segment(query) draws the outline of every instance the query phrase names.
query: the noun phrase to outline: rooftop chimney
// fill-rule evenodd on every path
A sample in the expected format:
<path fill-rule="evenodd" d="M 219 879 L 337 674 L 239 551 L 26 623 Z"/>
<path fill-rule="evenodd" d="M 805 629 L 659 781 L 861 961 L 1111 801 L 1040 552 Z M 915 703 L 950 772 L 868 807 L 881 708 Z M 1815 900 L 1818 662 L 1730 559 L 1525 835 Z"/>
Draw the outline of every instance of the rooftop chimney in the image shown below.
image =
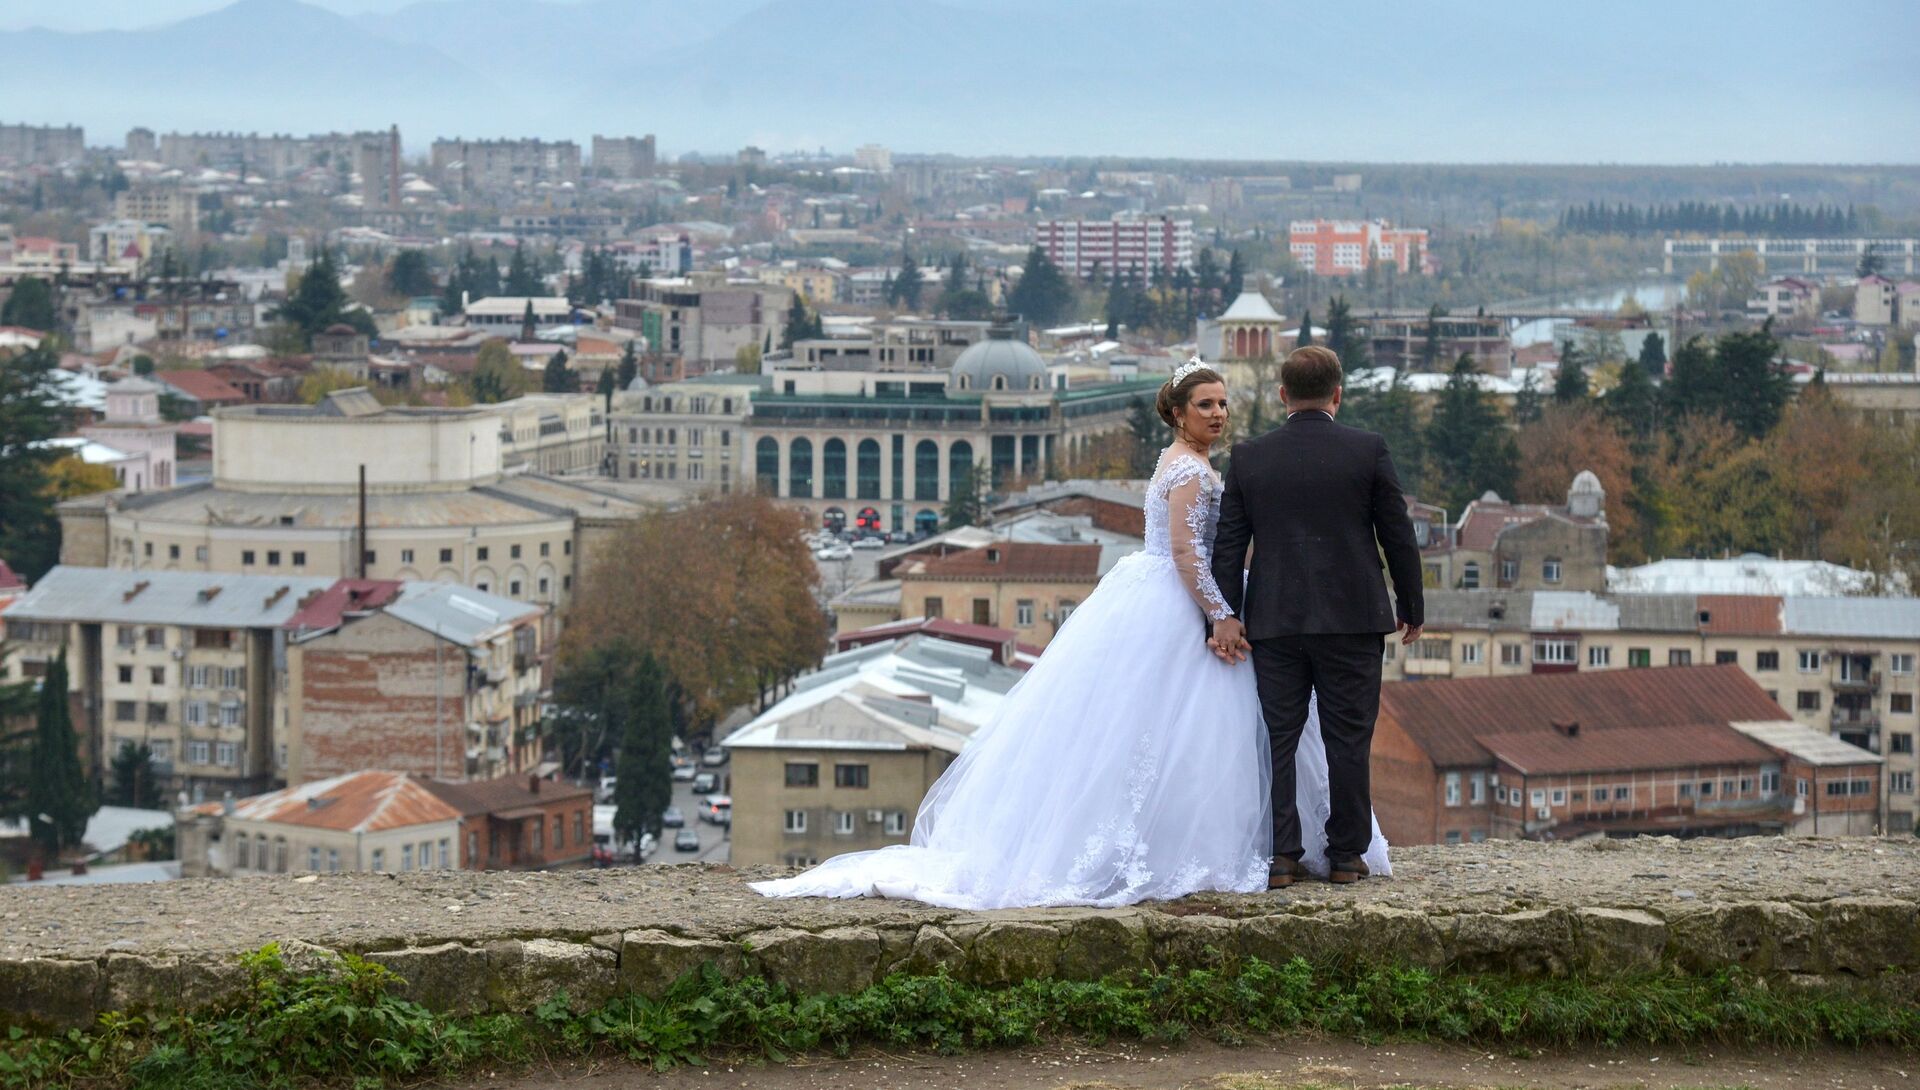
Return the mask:
<path fill-rule="evenodd" d="M 134 585 L 131 589 L 123 594 L 123 602 L 129 602 L 147 589 L 150 585 L 149 581 L 141 580 Z"/>
<path fill-rule="evenodd" d="M 1551 724 L 1555 732 L 1571 739 L 1577 737 L 1579 732 L 1579 725 L 1577 721 L 1570 721 L 1564 722 L 1556 721 Z"/>
<path fill-rule="evenodd" d="M 528 781 L 528 789 L 530 793 L 537 795 L 540 793 L 540 778 L 534 774 L 530 774 Z"/>

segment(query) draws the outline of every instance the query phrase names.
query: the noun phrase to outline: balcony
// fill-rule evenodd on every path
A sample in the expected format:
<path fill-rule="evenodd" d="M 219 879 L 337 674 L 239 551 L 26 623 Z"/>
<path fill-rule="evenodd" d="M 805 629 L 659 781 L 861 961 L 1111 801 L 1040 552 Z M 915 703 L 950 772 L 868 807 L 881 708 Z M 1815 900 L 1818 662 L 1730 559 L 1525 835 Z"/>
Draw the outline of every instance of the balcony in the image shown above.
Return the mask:
<path fill-rule="evenodd" d="M 1831 686 L 1835 692 L 1862 693 L 1878 693 L 1882 684 L 1882 675 L 1878 672 L 1844 672 L 1832 679 Z"/>
<path fill-rule="evenodd" d="M 1870 709 L 1862 710 L 1836 706 L 1829 714 L 1831 729 L 1836 732 L 1844 730 L 1878 730 L 1881 725 L 1880 713 Z"/>

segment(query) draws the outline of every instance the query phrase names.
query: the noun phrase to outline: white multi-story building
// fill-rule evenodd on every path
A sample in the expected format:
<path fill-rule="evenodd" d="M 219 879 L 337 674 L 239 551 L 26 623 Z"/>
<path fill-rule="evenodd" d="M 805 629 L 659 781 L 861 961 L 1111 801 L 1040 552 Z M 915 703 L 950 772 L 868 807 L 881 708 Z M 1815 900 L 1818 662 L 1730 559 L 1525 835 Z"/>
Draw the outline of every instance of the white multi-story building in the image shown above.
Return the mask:
<path fill-rule="evenodd" d="M 887 147 L 876 144 L 867 144 L 856 148 L 854 154 L 854 164 L 856 168 L 877 173 L 892 173 L 892 153 Z"/>
<path fill-rule="evenodd" d="M 1193 256 L 1192 221 L 1122 215 L 1107 221 L 1067 220 L 1043 221 L 1036 226 L 1036 242 L 1052 261 L 1066 273 L 1082 278 L 1128 270 L 1144 278 L 1158 272 L 1191 267 Z"/>

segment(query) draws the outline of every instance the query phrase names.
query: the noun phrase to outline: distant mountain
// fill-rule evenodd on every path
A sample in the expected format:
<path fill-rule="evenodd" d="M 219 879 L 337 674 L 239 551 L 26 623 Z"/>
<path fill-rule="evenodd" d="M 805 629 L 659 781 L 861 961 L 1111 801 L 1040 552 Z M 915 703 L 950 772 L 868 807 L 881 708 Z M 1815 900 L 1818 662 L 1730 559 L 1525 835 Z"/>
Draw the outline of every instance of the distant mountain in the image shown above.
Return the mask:
<path fill-rule="evenodd" d="M 1894 27 L 1907 23 L 1903 0 L 1842 0 L 1820 7 L 1789 0 L 1618 0 L 1602 9 L 1525 0 L 1479 0 L 1469 5 L 1390 0 L 1196 0 L 1181 4 L 1104 0 L 434 0 L 349 19 L 296 0 L 247 0 L 150 31 L 79 33 L 0 32 L 0 118 L 86 124 L 94 143 L 116 142 L 127 126 L 319 131 L 398 124 L 415 150 L 436 136 L 658 134 L 663 150 L 723 151 L 751 142 L 775 151 L 878 141 L 904 151 L 1377 161 L 1915 161 L 1920 150 L 1900 143 L 1885 119 L 1920 97 L 1920 80 Z"/>

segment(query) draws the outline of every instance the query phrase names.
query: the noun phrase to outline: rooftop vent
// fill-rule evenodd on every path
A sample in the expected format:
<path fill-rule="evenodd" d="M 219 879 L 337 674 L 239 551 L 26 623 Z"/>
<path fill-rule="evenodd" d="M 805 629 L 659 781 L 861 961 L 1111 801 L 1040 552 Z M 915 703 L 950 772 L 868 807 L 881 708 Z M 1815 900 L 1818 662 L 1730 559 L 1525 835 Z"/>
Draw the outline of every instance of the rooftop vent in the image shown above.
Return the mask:
<path fill-rule="evenodd" d="M 286 585 L 281 585 L 265 598 L 263 608 L 270 608 L 273 606 L 290 592 L 290 587 Z"/>
<path fill-rule="evenodd" d="M 204 588 L 199 591 L 197 595 L 198 601 L 202 603 L 210 602 L 221 593 L 222 588 L 216 585 Z"/>
<path fill-rule="evenodd" d="M 129 590 L 123 594 L 123 602 L 129 602 L 147 589 L 150 585 L 149 581 L 142 580 L 138 582 Z"/>
<path fill-rule="evenodd" d="M 1555 721 L 1551 724 L 1555 732 L 1571 739 L 1577 737 L 1580 729 L 1577 721 Z"/>

